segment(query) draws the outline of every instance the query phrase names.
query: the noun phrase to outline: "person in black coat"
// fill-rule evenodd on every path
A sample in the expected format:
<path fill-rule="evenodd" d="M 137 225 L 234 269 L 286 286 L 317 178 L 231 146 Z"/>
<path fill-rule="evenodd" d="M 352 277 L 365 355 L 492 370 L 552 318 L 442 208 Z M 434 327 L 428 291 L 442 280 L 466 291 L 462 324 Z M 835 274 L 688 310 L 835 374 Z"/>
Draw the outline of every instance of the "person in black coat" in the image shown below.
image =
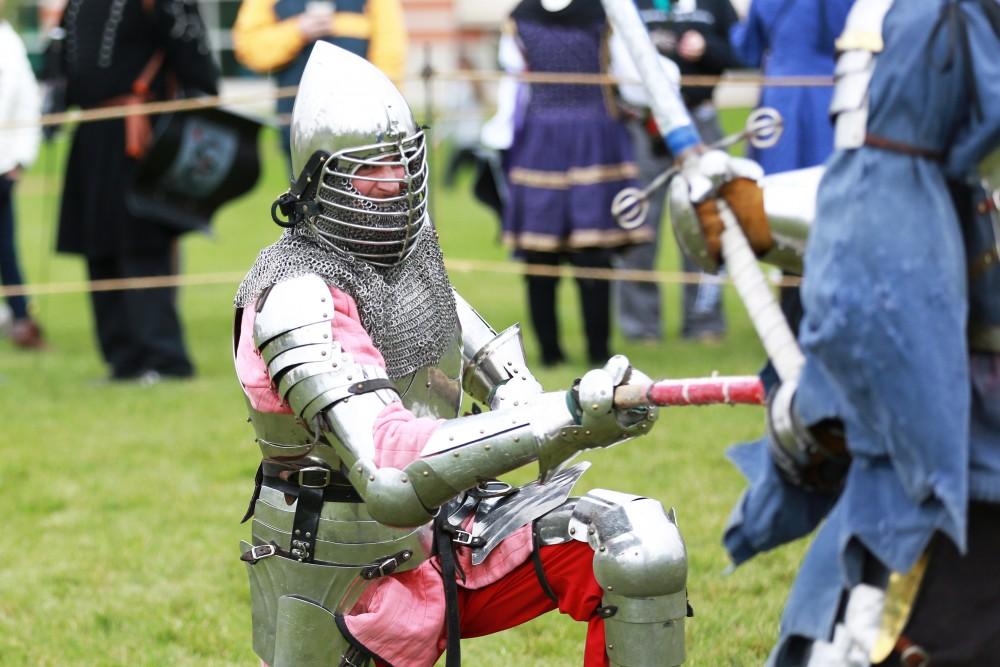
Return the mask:
<path fill-rule="evenodd" d="M 205 28 L 195 3 L 190 0 L 69 0 L 62 21 L 66 39 L 59 56 L 66 79 L 66 103 L 87 109 L 217 92 L 218 70 L 210 55 Z M 74 134 L 65 177 L 56 250 L 84 256 L 91 280 L 124 279 L 177 273 L 177 233 L 127 205 L 127 194 L 151 138 L 151 125 L 157 118 L 133 117 L 80 124 Z M 174 288 L 92 291 L 91 296 L 98 341 L 112 379 L 155 381 L 163 377 L 187 378 L 195 372 L 183 339 Z"/>

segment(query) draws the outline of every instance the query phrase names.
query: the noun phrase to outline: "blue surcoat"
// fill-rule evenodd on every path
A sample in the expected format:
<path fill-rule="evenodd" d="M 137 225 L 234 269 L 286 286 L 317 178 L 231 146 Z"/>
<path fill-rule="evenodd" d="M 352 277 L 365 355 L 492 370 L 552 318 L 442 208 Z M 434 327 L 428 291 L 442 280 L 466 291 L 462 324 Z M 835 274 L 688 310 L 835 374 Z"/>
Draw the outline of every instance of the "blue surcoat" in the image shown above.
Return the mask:
<path fill-rule="evenodd" d="M 781 623 L 782 639 L 771 659 L 778 664 L 794 664 L 783 650 L 790 636 L 829 641 L 843 593 L 860 581 L 863 559 L 870 555 L 894 571 L 909 571 L 935 532 L 942 532 L 964 551 L 969 500 L 1000 502 L 1000 355 L 970 351 L 966 336 L 970 300 L 989 318 L 1000 312 L 1000 293 L 985 282 L 969 282 L 965 235 L 985 224 L 967 204 L 982 192 L 972 188 L 976 163 L 1000 147 L 1000 41 L 982 1 L 894 2 L 883 22 L 884 51 L 878 56 L 869 92 L 868 133 L 918 149 L 922 156 L 868 146 L 836 152 L 829 161 L 819 192 L 817 215 L 807 251 L 802 299 L 805 311 L 799 338 L 806 360 L 795 404 L 806 425 L 833 418 L 842 421 L 853 462 L 839 496 L 809 493 L 783 482 L 768 456 L 766 439 L 733 449 L 730 456 L 749 478 L 750 486 L 733 513 L 723 541 L 736 563 L 811 532 L 822 521 L 791 592 Z"/>

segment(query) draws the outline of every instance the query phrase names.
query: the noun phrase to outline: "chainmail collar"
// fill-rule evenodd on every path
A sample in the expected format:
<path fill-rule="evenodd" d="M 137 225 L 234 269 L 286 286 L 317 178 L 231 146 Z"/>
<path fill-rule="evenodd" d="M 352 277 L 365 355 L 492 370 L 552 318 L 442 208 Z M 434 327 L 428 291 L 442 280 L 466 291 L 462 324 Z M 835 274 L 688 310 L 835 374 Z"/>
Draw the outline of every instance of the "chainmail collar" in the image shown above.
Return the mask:
<path fill-rule="evenodd" d="M 426 224 L 409 258 L 398 265 L 386 268 L 376 267 L 342 252 L 322 248 L 296 228 L 287 230 L 275 243 L 263 249 L 240 285 L 233 303 L 240 308 L 252 304 L 266 288 L 278 282 L 310 273 L 320 275 L 330 284 L 348 293 L 356 302 L 362 324 L 385 359 L 388 377 L 395 380 L 421 368 L 436 366 L 453 343 L 459 327 L 454 297 L 445 269 L 436 231 L 432 224 Z"/>

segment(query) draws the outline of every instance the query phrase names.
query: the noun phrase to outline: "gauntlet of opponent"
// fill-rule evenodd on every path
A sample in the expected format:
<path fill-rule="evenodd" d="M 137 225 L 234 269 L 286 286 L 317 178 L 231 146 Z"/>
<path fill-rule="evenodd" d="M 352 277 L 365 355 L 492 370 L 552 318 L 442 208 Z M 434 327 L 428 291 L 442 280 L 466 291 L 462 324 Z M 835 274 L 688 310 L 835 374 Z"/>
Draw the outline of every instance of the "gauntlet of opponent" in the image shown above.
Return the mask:
<path fill-rule="evenodd" d="M 770 455 L 782 476 L 791 483 L 810 491 L 825 493 L 837 493 L 842 486 L 850 463 L 850 454 L 847 448 L 842 425 L 838 420 L 824 420 L 810 427 L 802 423 L 795 408 L 794 402 L 796 383 L 784 383 L 772 394 L 768 403 L 768 426 Z"/>
<path fill-rule="evenodd" d="M 709 253 L 717 263 L 721 260 L 721 237 L 724 227 L 716 202 L 717 197 L 722 197 L 733 211 L 755 253 L 760 256 L 770 250 L 774 244 L 764 209 L 763 192 L 756 181 L 764 175 L 761 168 L 751 160 L 735 158 L 720 150 L 713 150 L 698 154 L 691 154 L 683 159 L 682 175 L 688 181 L 691 202 L 695 209 Z"/>

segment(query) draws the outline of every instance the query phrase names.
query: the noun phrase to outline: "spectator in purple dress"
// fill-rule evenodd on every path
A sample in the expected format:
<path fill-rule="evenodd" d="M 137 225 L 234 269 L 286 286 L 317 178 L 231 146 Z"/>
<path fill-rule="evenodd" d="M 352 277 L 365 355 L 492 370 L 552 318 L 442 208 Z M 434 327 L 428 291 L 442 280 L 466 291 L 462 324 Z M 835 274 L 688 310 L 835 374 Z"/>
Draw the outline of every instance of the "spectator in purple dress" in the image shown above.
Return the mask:
<path fill-rule="evenodd" d="M 507 157 L 508 198 L 503 213 L 503 241 L 530 265 L 556 266 L 565 260 L 577 267 L 611 269 L 611 250 L 653 238 L 647 226 L 629 232 L 618 227 L 610 213 L 612 199 L 622 188 L 634 184 L 637 172 L 627 131 L 620 120 L 608 89 L 593 85 L 533 84 L 520 88 L 519 107 L 512 140 Z M 502 65 L 508 70 L 600 74 L 609 31 L 600 3 L 588 0 L 524 0 L 512 11 L 511 29 L 502 37 L 501 52 Z M 543 365 L 554 365 L 566 359 L 560 343 L 556 303 L 557 276 L 527 276 L 530 317 L 540 347 Z M 578 278 L 589 363 L 602 362 L 610 355 L 610 283 L 604 279 Z"/>

